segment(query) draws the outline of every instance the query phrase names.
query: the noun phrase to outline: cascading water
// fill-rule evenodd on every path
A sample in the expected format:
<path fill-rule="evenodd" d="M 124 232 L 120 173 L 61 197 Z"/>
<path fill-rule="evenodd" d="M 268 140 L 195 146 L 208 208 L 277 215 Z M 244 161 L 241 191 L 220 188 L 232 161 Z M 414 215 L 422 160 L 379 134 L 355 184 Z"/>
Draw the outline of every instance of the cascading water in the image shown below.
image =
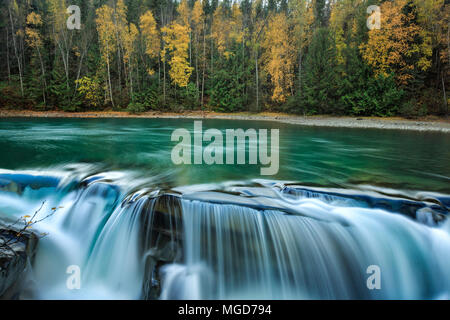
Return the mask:
<path fill-rule="evenodd" d="M 431 299 L 448 298 L 450 294 L 450 276 L 447 270 L 450 260 L 450 228 L 444 217 L 448 214 L 448 197 L 440 195 L 433 199 L 410 199 L 371 193 L 347 194 L 301 187 L 285 187 L 281 184 L 254 182 L 248 186 L 228 187 L 220 192 L 189 187 L 177 192 L 163 193 L 151 188 L 127 190 L 111 179 L 90 178 L 81 180 L 65 177 L 44 177 L 34 174 L 7 173 L 0 177 L 6 186 L 0 193 L 0 215 L 11 220 L 38 209 L 45 200 L 41 215 L 45 215 L 53 208 L 58 208 L 56 213 L 38 225 L 38 231 L 50 234 L 40 241 L 32 272 L 30 285 L 23 298 L 56 299 L 242 299 Z M 79 266 L 82 274 L 80 290 L 71 290 L 66 286 L 68 266 Z M 372 265 L 379 266 L 381 273 L 381 290 L 369 290 L 367 286 L 367 268 Z"/>
<path fill-rule="evenodd" d="M 411 298 L 432 298 L 448 295 L 450 283 L 445 271 L 450 261 L 450 235 L 444 230 L 431 228 L 414 222 L 407 218 L 380 210 L 365 209 L 354 207 L 336 207 L 315 199 L 304 199 L 299 201 L 297 209 L 302 215 L 285 214 L 279 211 L 267 210 L 261 211 L 237 206 L 204 203 L 195 201 L 183 201 L 183 212 L 186 243 L 186 271 L 179 268 L 175 272 L 197 273 L 198 282 L 195 287 L 201 292 L 193 292 L 182 298 L 211 298 L 226 299 L 233 298 L 290 299 L 294 298 L 333 299 L 357 299 L 384 298 L 388 299 Z M 366 269 L 371 265 L 378 265 L 382 272 L 382 290 L 368 291 L 366 284 Z M 314 210 L 333 217 L 333 221 L 318 220 L 307 215 Z M 334 220 L 335 216 L 342 218 L 341 223 Z"/>

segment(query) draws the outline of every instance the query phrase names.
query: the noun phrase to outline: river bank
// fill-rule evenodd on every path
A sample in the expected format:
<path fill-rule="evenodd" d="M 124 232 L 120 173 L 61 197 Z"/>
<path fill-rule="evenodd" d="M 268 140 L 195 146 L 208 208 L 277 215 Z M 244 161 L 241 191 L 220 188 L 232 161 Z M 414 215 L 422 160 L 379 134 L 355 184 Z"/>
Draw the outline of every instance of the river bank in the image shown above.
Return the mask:
<path fill-rule="evenodd" d="M 104 118 L 136 118 L 175 119 L 179 118 L 188 119 L 217 119 L 240 120 L 265 121 L 275 121 L 286 123 L 306 126 L 327 127 L 359 128 L 390 129 L 439 132 L 450 133 L 450 120 L 436 117 L 429 117 L 424 119 L 412 120 L 397 117 L 391 118 L 361 117 L 308 116 L 301 116 L 279 113 L 232 113 L 234 114 L 225 113 L 194 111 L 190 111 L 179 113 L 148 112 L 140 114 L 131 114 L 127 112 L 115 111 L 94 111 L 88 112 L 72 113 L 60 111 L 34 111 L 0 110 L 0 118 Z"/>

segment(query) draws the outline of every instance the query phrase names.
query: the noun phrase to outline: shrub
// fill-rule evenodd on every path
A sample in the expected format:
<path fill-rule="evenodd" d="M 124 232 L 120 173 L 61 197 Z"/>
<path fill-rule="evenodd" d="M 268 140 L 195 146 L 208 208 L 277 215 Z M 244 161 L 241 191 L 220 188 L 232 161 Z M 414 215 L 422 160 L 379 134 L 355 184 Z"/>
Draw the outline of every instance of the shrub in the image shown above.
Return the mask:
<path fill-rule="evenodd" d="M 145 91 L 136 93 L 132 96 L 132 100 L 128 106 L 127 111 L 131 113 L 140 113 L 148 111 L 157 109 L 159 101 L 157 92 L 152 86 Z"/>

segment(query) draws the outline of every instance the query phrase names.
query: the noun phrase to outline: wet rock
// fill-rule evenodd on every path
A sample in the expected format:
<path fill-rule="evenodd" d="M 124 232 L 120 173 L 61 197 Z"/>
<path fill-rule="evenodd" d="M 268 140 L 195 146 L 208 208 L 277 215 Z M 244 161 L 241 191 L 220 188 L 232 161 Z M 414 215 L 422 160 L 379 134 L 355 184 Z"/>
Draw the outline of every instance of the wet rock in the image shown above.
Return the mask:
<path fill-rule="evenodd" d="M 17 230 L 12 230 L 4 228 L 0 228 L 0 299 L 18 299 L 26 278 L 26 273 L 27 267 L 34 257 L 35 251 L 37 245 L 38 239 L 33 233 L 27 233 L 17 237 Z"/>
<path fill-rule="evenodd" d="M 10 192 L 15 193 L 20 195 L 23 191 L 23 188 L 18 184 L 16 182 L 3 179 L 0 178 L 0 191 L 6 192 Z"/>

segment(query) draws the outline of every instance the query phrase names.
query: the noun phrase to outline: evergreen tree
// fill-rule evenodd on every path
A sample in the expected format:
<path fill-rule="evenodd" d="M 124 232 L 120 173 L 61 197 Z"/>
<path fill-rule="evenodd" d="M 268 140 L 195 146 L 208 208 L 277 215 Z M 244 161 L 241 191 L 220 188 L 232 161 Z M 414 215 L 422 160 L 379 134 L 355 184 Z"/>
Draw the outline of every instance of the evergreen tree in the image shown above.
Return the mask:
<path fill-rule="evenodd" d="M 315 32 L 306 58 L 304 80 L 302 94 L 302 103 L 305 107 L 308 113 L 314 114 L 317 113 L 332 113 L 337 110 L 332 109 L 336 100 L 337 90 L 336 82 L 337 72 L 335 57 L 336 57 L 336 50 L 333 38 L 327 28 L 320 28 Z"/>

